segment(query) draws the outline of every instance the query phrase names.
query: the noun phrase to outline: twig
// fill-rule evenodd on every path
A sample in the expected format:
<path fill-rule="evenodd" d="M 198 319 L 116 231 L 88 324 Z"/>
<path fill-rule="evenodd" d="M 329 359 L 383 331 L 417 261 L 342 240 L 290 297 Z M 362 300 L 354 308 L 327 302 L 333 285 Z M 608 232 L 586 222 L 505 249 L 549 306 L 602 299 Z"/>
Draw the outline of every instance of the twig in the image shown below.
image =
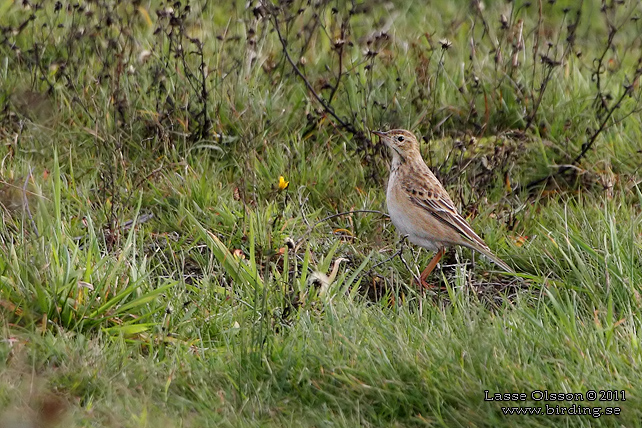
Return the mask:
<path fill-rule="evenodd" d="M 155 175 L 162 171 L 164 167 L 164 166 L 161 162 L 161 165 L 157 168 L 141 179 L 135 184 L 126 201 L 126 204 L 128 204 L 135 193 L 135 191 L 139 189 L 143 184 Z"/>
<path fill-rule="evenodd" d="M 568 44 L 564 50 L 559 61 L 555 61 L 551 59 L 546 55 L 541 54 L 542 63 L 549 67 L 546 74 L 539 89 L 539 95 L 535 102 L 532 110 L 527 117 L 527 122 L 523 131 L 527 131 L 532 125 L 543 100 L 544 94 L 547 88 L 548 84 L 552 78 L 553 70 L 556 66 L 562 65 L 566 58 L 571 51 L 574 44 L 575 37 L 581 16 L 581 9 L 585 0 L 581 0 L 577 10 L 576 18 L 573 23 L 568 25 L 568 30 L 569 34 L 567 37 Z"/>
<path fill-rule="evenodd" d="M 537 180 L 534 180 L 527 184 L 526 188 L 529 189 L 534 187 L 556 176 L 561 175 L 574 168 L 575 165 L 580 162 L 593 145 L 599 136 L 607 127 L 609 121 L 615 110 L 619 108 L 624 99 L 633 91 L 634 86 L 632 84 L 625 86 L 625 90 L 622 94 L 609 110 L 600 124 L 599 128 L 593 133 L 587 142 L 583 144 L 581 152 L 574 158 L 570 164 L 561 167 L 557 171 Z M 642 75 L 642 67 L 637 69 L 633 79 L 633 82 Z M 519 189 L 515 189 L 516 192 Z"/>
<path fill-rule="evenodd" d="M 602 9 L 605 16 L 607 26 L 609 30 L 607 42 L 599 58 L 594 59 L 593 64 L 596 65 L 595 69 L 590 78 L 595 81 L 598 92 L 596 96 L 596 102 L 601 101 L 602 97 L 601 76 L 604 72 L 604 60 L 607 54 L 613 47 L 613 42 L 616 35 L 629 20 L 634 12 L 636 8 L 629 9 L 629 13 L 624 16 L 620 25 L 616 27 L 609 17 L 607 9 Z"/>
<path fill-rule="evenodd" d="M 638 61 L 638 65 L 630 84 L 625 85 L 625 90 L 606 113 L 597 129 L 582 146 L 582 150 L 569 164 L 562 166 L 556 171 L 542 178 L 530 182 L 526 185 L 526 189 L 530 189 L 557 176 L 564 174 L 575 167 L 585 156 L 592 147 L 602 132 L 609 127 L 609 123 L 615 110 L 619 108 L 626 97 L 631 95 L 634 89 L 634 84 L 642 75 L 642 56 Z M 593 71 L 592 78 L 595 81 L 597 90 L 596 102 L 603 100 L 601 84 L 601 77 L 604 59 L 609 50 L 612 48 L 613 41 L 615 36 L 624 24 L 617 27 L 611 23 L 607 15 L 607 22 L 609 29 L 606 45 L 599 58 L 594 59 L 595 70 Z M 580 16 L 580 12 L 583 2 L 583 0 L 578 9 L 577 17 L 574 23 L 569 26 L 569 35 L 567 38 L 569 44 L 565 50 L 562 59 L 566 57 L 573 45 Z M 639 109 L 634 109 L 622 118 L 614 121 L 617 123 L 635 112 Z M 604 103 L 598 103 L 598 108 L 605 108 Z M 530 119 L 526 129 L 530 126 L 531 121 Z M 513 193 L 517 192 L 520 188 L 516 188 Z M 537 109 L 532 112 L 535 113 Z"/>
<path fill-rule="evenodd" d="M 317 226 L 322 223 L 332 219 L 338 217 L 355 213 L 370 213 L 379 214 L 386 217 L 389 217 L 389 215 L 380 211 L 376 210 L 354 210 L 352 211 L 343 212 L 330 215 L 320 220 L 309 226 L 305 233 L 298 239 L 294 248 L 294 252 L 296 253 L 300 247 L 304 240 L 312 231 Z"/>
<path fill-rule="evenodd" d="M 403 235 L 400 240 L 399 243 L 399 249 L 391 256 L 384 260 L 377 263 L 370 268 L 369 272 L 371 272 L 377 267 L 386 263 L 387 263 L 396 257 L 402 255 L 404 247 L 405 241 L 408 237 L 408 235 Z"/>
<path fill-rule="evenodd" d="M 161 165 L 157 168 L 138 181 L 135 185 L 133 189 L 133 190 L 137 190 L 142 184 L 163 170 L 164 166 L 161 162 Z"/>
<path fill-rule="evenodd" d="M 420 277 L 417 276 L 409 266 L 404 258 L 402 253 L 399 254 L 400 259 L 405 267 L 411 274 L 417 283 L 421 285 L 421 282 Z"/>
<path fill-rule="evenodd" d="M 488 23 L 484 16 L 483 11 L 482 2 L 479 0 L 473 0 L 472 5 L 475 13 L 481 20 L 483 25 L 484 31 L 481 37 L 482 40 L 485 35 L 490 35 L 490 28 Z M 493 50 L 497 49 L 493 40 L 489 36 L 489 41 Z"/>
<path fill-rule="evenodd" d="M 134 224 L 134 220 L 129 220 L 120 225 L 120 229 L 123 231 L 126 231 L 132 228 L 141 224 L 145 223 L 150 220 L 155 216 L 152 212 L 147 214 L 142 214 L 137 217 Z M 76 236 L 72 238 L 75 241 L 79 241 L 89 235 L 87 234 L 79 236 Z M 79 248 L 82 249 L 82 244 Z"/>
<path fill-rule="evenodd" d="M 606 45 L 602 53 L 599 58 L 595 58 L 593 62 L 595 69 L 590 78 L 596 82 L 596 87 L 598 92 L 596 95 L 596 101 L 602 94 L 601 79 L 601 75 L 604 71 L 603 61 L 606 55 L 610 49 L 617 31 L 616 27 L 609 25 L 610 29 Z"/>
<path fill-rule="evenodd" d="M 336 82 L 332 90 L 328 99 L 328 104 L 330 105 L 338 89 L 343 73 L 343 61 L 342 61 L 345 42 L 344 38 L 345 36 L 345 27 L 342 22 L 341 29 L 341 40 L 337 43 L 338 45 L 339 67 L 339 69 L 337 77 Z"/>
<path fill-rule="evenodd" d="M 148 214 L 143 214 L 137 217 L 134 225 L 134 220 L 129 220 L 127 221 L 121 226 L 122 230 L 129 230 L 131 227 L 139 225 L 144 223 L 150 220 L 154 217 L 154 214 L 150 213 Z"/>
<path fill-rule="evenodd" d="M 341 119 L 332 108 L 314 89 L 308 80 L 303 74 L 290 55 L 287 47 L 287 43 L 280 30 L 279 22 L 275 8 L 272 6 L 271 16 L 273 21 L 273 24 L 280 42 L 282 46 L 285 57 L 297 76 L 303 81 L 306 87 L 316 100 L 320 103 L 324 110 L 334 118 L 344 129 L 353 134 L 360 134 L 361 132 L 355 128 L 352 124 Z"/>
<path fill-rule="evenodd" d="M 606 127 L 607 123 L 613 114 L 616 109 L 620 107 L 620 105 L 625 98 L 632 92 L 633 88 L 633 84 L 632 84 L 625 87 L 625 91 L 623 93 L 617 101 L 609 111 L 604 119 L 601 123 L 598 129 L 592 136 L 583 146 L 582 150 L 570 164 L 575 164 L 579 162 L 585 155 L 595 142 L 597 138 L 602 132 Z M 640 77 L 642 73 L 642 68 L 637 70 L 633 81 Z"/>
<path fill-rule="evenodd" d="M 532 82 L 531 91 L 532 93 L 534 90 L 534 86 L 536 69 L 535 65 L 537 61 L 537 56 L 539 52 L 541 34 L 540 34 L 543 30 L 543 11 L 542 0 L 538 0 L 538 20 L 536 29 L 534 33 L 533 54 L 532 60 L 533 62 L 531 82 Z"/>
<path fill-rule="evenodd" d="M 371 275 L 375 268 L 379 266 L 387 263 L 395 258 L 395 257 L 399 257 L 405 267 L 419 284 L 421 279 L 415 274 L 406 261 L 403 256 L 403 252 L 408 235 L 401 236 L 398 244 L 399 248 L 393 255 L 382 261 L 377 263 L 371 267 L 368 271 L 366 275 Z"/>

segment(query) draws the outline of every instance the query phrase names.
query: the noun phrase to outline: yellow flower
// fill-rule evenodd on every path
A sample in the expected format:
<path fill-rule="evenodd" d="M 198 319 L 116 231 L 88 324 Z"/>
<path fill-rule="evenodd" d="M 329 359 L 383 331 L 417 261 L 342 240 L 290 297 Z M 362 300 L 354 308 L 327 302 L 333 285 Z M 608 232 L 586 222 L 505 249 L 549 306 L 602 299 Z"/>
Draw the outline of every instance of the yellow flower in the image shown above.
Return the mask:
<path fill-rule="evenodd" d="M 289 185 L 289 181 L 286 181 L 283 176 L 279 176 L 279 182 L 278 186 L 281 191 L 286 189 Z"/>

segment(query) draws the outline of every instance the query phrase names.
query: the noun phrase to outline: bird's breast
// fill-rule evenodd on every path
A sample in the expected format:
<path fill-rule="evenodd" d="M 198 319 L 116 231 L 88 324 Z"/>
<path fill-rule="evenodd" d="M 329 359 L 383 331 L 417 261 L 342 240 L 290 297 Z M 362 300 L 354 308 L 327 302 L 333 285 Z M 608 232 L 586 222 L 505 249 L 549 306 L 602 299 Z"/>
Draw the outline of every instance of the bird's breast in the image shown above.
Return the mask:
<path fill-rule="evenodd" d="M 388 184 L 387 195 L 387 206 L 391 221 L 400 235 L 407 235 L 410 242 L 433 251 L 440 248 L 444 245 L 437 241 L 432 230 L 432 223 L 436 221 L 412 203 L 403 190 L 400 188 L 395 176 L 392 174 Z"/>

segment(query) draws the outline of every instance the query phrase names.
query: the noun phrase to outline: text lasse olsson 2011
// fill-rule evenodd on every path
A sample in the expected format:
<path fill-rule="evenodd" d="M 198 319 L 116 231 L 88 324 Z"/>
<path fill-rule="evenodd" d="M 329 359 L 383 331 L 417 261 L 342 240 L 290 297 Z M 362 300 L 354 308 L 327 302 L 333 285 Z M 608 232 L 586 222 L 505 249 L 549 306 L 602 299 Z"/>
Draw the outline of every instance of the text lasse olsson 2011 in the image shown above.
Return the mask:
<path fill-rule="evenodd" d="M 624 390 L 589 390 L 584 393 L 549 392 L 548 390 L 534 390 L 529 393 L 523 392 L 495 393 L 491 394 L 489 390 L 484 390 L 484 401 L 525 401 L 529 400 L 536 401 L 626 401 L 626 394 Z"/>

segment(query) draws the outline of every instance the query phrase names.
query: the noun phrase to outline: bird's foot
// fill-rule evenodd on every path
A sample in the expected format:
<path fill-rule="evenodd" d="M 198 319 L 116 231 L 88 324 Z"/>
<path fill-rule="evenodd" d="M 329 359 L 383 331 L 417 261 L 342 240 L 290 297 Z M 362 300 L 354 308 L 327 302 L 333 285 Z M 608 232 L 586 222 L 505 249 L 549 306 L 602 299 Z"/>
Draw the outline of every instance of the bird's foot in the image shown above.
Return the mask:
<path fill-rule="evenodd" d="M 416 279 L 419 287 L 422 290 L 432 290 L 436 288 L 437 287 L 433 284 L 428 282 L 426 282 L 424 278 L 418 278 L 420 279 Z"/>

